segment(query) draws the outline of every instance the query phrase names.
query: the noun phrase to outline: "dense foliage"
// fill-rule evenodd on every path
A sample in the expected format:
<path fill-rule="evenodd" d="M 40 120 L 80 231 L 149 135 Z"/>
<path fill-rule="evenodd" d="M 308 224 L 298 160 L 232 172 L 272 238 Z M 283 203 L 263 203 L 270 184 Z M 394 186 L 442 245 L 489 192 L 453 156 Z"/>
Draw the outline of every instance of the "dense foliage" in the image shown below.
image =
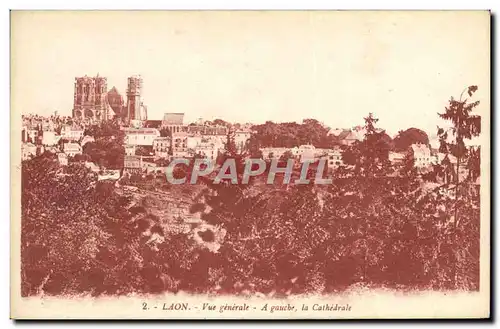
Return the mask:
<path fill-rule="evenodd" d="M 295 122 L 283 123 L 276 123 L 269 121 L 264 124 L 252 126 L 252 130 L 256 132 L 252 135 L 251 143 L 256 145 L 258 148 L 263 147 L 287 147 L 291 148 L 297 146 L 310 144 L 320 148 L 331 147 L 335 137 L 327 135 L 330 129 L 314 119 L 306 119 L 300 124 Z"/>
<path fill-rule="evenodd" d="M 102 167 L 109 169 L 123 169 L 124 155 L 125 151 L 123 146 L 124 134 L 120 129 L 120 127 L 117 121 L 111 121 L 98 125 L 92 126 L 85 131 L 85 135 L 94 136 L 95 142 L 87 142 L 83 147 L 83 154 L 88 160 L 93 162 Z"/>
<path fill-rule="evenodd" d="M 396 136 L 393 141 L 394 145 L 394 150 L 397 152 L 402 152 L 407 150 L 413 144 L 420 144 L 429 145 L 429 139 L 427 133 L 419 129 L 415 128 L 410 128 L 399 132 Z"/>

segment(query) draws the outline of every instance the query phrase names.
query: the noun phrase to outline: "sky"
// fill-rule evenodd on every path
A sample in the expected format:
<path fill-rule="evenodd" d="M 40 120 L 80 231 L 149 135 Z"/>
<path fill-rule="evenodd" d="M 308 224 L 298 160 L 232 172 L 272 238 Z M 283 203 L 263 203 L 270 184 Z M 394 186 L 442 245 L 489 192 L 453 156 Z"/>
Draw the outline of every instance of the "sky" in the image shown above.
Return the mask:
<path fill-rule="evenodd" d="M 140 74 L 144 79 L 143 101 L 148 105 L 148 119 L 161 119 L 164 112 L 185 112 L 185 121 L 222 119 L 231 122 L 252 123 L 301 121 L 306 118 L 314 118 L 333 128 L 348 128 L 365 123 L 362 118 L 372 111 L 379 119 L 378 126 L 385 129 L 392 136 L 400 130 L 415 127 L 432 134 L 441 123 L 436 113 L 443 111 L 450 96 L 459 97 L 463 89 L 470 85 L 478 85 L 479 89 L 474 98 L 482 102 L 477 111 L 485 116 L 489 114 L 490 70 L 490 21 L 488 12 L 326 12 L 322 11 L 252 12 L 223 12 L 207 11 L 173 12 L 37 11 L 33 12 L 12 12 L 11 17 L 11 95 L 12 113 L 33 113 L 48 115 L 57 110 L 62 115 L 71 115 L 75 77 L 100 75 L 108 78 L 108 89 L 114 86 L 124 95 L 128 76 Z"/>

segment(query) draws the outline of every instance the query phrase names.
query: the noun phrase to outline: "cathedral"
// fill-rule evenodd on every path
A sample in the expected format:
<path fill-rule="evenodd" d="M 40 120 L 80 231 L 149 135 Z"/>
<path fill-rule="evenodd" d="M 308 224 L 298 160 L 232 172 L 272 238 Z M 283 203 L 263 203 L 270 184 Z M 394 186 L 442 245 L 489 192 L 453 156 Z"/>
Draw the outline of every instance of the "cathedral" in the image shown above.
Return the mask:
<path fill-rule="evenodd" d="M 139 76 L 133 76 L 128 78 L 128 84 L 126 93 L 127 97 L 126 102 L 114 86 L 108 92 L 107 87 L 107 78 L 98 76 L 92 77 L 76 77 L 74 88 L 74 102 L 72 114 L 73 118 L 93 122 L 100 122 L 113 119 L 114 117 L 120 118 L 125 122 L 129 123 L 132 121 L 143 121 L 147 120 L 147 108 L 143 103 L 141 98 L 143 79 Z"/>

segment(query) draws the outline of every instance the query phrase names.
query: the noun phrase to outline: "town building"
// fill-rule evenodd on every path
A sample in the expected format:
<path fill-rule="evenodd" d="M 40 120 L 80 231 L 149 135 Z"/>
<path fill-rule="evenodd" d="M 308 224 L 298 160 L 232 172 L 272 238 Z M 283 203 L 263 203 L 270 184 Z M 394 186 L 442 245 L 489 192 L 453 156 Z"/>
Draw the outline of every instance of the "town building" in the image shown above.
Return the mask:
<path fill-rule="evenodd" d="M 412 144 L 409 149 L 410 155 L 412 158 L 414 162 L 414 166 L 417 168 L 425 168 L 431 165 L 434 161 L 433 157 L 431 155 L 431 151 L 428 145 L 422 144 Z"/>
<path fill-rule="evenodd" d="M 328 164 L 328 168 L 331 169 L 335 169 L 343 165 L 342 155 L 342 151 L 340 149 L 336 148 L 336 149 L 329 150 L 327 154 Z"/>
<path fill-rule="evenodd" d="M 41 129 L 43 131 L 53 131 L 55 128 L 55 123 L 51 120 L 48 118 L 44 118 L 41 122 L 40 126 L 39 124 L 39 129 Z"/>
<path fill-rule="evenodd" d="M 79 141 L 84 135 L 84 129 L 76 125 L 66 125 L 62 127 L 61 132 L 61 138 L 65 140 L 72 141 Z"/>
<path fill-rule="evenodd" d="M 212 143 L 221 149 L 224 149 L 227 142 L 227 133 L 226 135 L 220 134 L 205 134 L 203 135 L 202 136 L 202 142 L 211 143 Z"/>
<path fill-rule="evenodd" d="M 201 143 L 197 145 L 194 149 L 194 153 L 197 155 L 209 160 L 213 162 L 215 162 L 218 156 L 219 152 L 219 148 L 213 143 L 209 143 L 204 142 L 206 143 Z"/>
<path fill-rule="evenodd" d="M 61 136 L 57 135 L 56 132 L 52 131 L 43 131 L 42 134 L 42 145 L 48 146 L 52 146 L 57 144 L 61 138 Z"/>
<path fill-rule="evenodd" d="M 59 164 L 62 166 L 67 166 L 68 164 L 68 158 L 67 154 L 61 152 L 57 154 Z"/>
<path fill-rule="evenodd" d="M 327 135 L 333 137 L 333 139 L 336 144 L 343 145 L 351 145 L 355 140 L 353 135 L 351 135 L 351 130 L 347 129 L 345 129 L 335 128 L 330 130 Z"/>
<path fill-rule="evenodd" d="M 39 130 L 37 129 L 26 129 L 25 132 L 25 138 L 27 138 L 23 141 L 32 143 L 37 144 L 39 139 Z"/>
<path fill-rule="evenodd" d="M 343 145 L 349 146 L 353 144 L 358 141 L 362 141 L 365 137 L 366 131 L 363 127 L 357 126 L 350 130 L 348 134 L 341 139 L 340 143 Z"/>
<path fill-rule="evenodd" d="M 109 180 L 118 180 L 120 177 L 120 171 L 118 170 L 106 170 L 101 173 L 98 174 L 98 181 Z"/>
<path fill-rule="evenodd" d="M 401 152 L 391 152 L 393 151 L 389 152 L 388 157 L 389 160 L 392 165 L 399 165 L 403 164 L 404 160 L 406 156 L 405 153 Z"/>
<path fill-rule="evenodd" d="M 134 145 L 125 145 L 124 147 L 125 151 L 125 155 L 135 155 L 136 150 L 136 146 Z"/>
<path fill-rule="evenodd" d="M 187 157 L 188 155 L 188 148 L 187 144 L 188 138 L 188 134 L 185 132 L 177 132 L 172 134 L 172 149 L 173 157 Z"/>
<path fill-rule="evenodd" d="M 45 152 L 49 152 L 55 154 L 60 152 L 60 148 L 59 145 L 54 145 L 52 146 L 40 146 L 45 149 L 44 150 Z"/>
<path fill-rule="evenodd" d="M 165 113 L 164 116 L 161 126 L 161 128 L 166 130 L 167 131 L 171 134 L 181 132 L 185 132 L 188 130 L 188 126 L 184 126 L 184 113 Z"/>
<path fill-rule="evenodd" d="M 153 142 L 153 148 L 155 155 L 161 158 L 168 158 L 169 156 L 170 149 L 172 144 L 172 139 L 169 137 L 157 137 Z"/>
<path fill-rule="evenodd" d="M 36 156 L 41 155 L 45 152 L 45 147 L 42 145 L 37 145 L 36 148 L 37 146 Z"/>
<path fill-rule="evenodd" d="M 324 157 L 322 156 L 327 156 L 330 151 L 331 153 L 331 149 L 319 148 L 315 148 L 314 151 L 314 156 L 317 158 Z"/>
<path fill-rule="evenodd" d="M 247 148 L 247 144 L 251 137 L 251 131 L 247 129 L 240 129 L 235 131 L 235 135 L 234 138 L 237 150 L 241 153 L 242 152 Z"/>
<path fill-rule="evenodd" d="M 143 127 L 148 128 L 155 128 L 159 130 L 163 129 L 162 128 L 162 124 L 163 120 L 147 120 L 143 122 Z"/>
<path fill-rule="evenodd" d="M 133 173 L 137 173 L 141 171 L 142 156 L 130 155 L 125 155 L 124 158 L 124 171 L 126 172 Z"/>
<path fill-rule="evenodd" d="M 124 130 L 125 136 L 124 140 L 126 144 L 130 145 L 143 146 L 152 146 L 154 140 L 160 137 L 160 133 L 158 129 L 152 128 L 125 128 Z"/>
<path fill-rule="evenodd" d="M 21 153 L 21 157 L 23 161 L 31 159 L 37 155 L 37 146 L 32 143 L 28 143 L 23 143 L 21 147 L 22 152 Z"/>
<path fill-rule="evenodd" d="M 66 154 L 71 157 L 73 157 L 78 154 L 82 155 L 82 150 L 81 146 L 78 143 L 68 142 L 66 144 L 65 142 L 63 149 Z"/>
<path fill-rule="evenodd" d="M 300 157 L 301 154 L 305 152 L 306 149 L 310 148 L 310 146 L 302 146 L 298 147 L 296 146 L 292 148 L 291 147 L 290 151 L 294 157 Z"/>
<path fill-rule="evenodd" d="M 127 155 L 125 155 L 124 160 L 124 172 L 129 173 L 139 173 L 153 171 L 153 173 L 156 169 L 157 165 L 155 162 L 154 156 Z"/>
<path fill-rule="evenodd" d="M 189 134 L 188 135 L 186 143 L 188 149 L 194 149 L 197 145 L 201 144 L 203 139 L 202 135 L 198 134 L 193 134 L 195 135 Z"/>
<path fill-rule="evenodd" d="M 167 167 L 162 166 L 158 166 L 156 163 L 155 166 L 149 166 L 145 169 L 147 174 L 161 174 L 166 172 L 167 168 Z"/>
<path fill-rule="evenodd" d="M 449 184 L 445 185 L 442 185 L 437 188 L 438 193 L 443 196 L 448 198 L 454 200 L 456 195 L 456 188 L 454 184 Z"/>
<path fill-rule="evenodd" d="M 73 120 L 69 117 L 57 116 L 58 115 L 47 117 L 45 117 L 34 114 L 30 114 L 28 115 L 22 115 L 22 129 L 25 130 L 50 131 L 55 131 L 63 125 Z M 27 138 L 26 134 L 23 138 Z"/>
<path fill-rule="evenodd" d="M 316 159 L 317 154 L 316 151 L 315 147 L 312 145 L 302 145 L 298 147 L 298 153 L 297 151 L 301 163 L 308 162 L 314 162 Z"/>
<path fill-rule="evenodd" d="M 229 131 L 228 127 L 220 125 L 205 125 L 200 127 L 202 127 L 202 135 L 207 136 L 223 136 L 227 137 Z M 191 129 L 193 129 L 197 126 L 191 126 Z"/>
<path fill-rule="evenodd" d="M 135 119 L 131 119 L 133 120 L 128 120 L 128 126 L 131 128 L 139 129 L 141 128 L 145 128 L 144 123 L 146 122 L 144 121 L 139 120 Z"/>

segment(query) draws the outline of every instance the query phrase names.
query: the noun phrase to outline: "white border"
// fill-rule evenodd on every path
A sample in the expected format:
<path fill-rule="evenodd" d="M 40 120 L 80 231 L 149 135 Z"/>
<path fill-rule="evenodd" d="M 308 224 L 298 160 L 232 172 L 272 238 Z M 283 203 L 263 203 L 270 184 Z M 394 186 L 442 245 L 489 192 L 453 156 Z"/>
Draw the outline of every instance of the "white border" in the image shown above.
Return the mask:
<path fill-rule="evenodd" d="M 259 10 L 293 10 L 318 9 L 329 10 L 333 9 L 342 10 L 437 10 L 445 9 L 454 10 L 489 9 L 495 7 L 495 2 L 491 0 L 459 1 L 439 1 L 431 0 L 409 1 L 396 1 L 380 0 L 375 2 L 367 0 L 334 1 L 316 0 L 235 0 L 231 1 L 225 0 L 173 0 L 157 1 L 145 0 L 141 1 L 129 0 L 116 1 L 104 0 L 70 1 L 56 0 L 39 2 L 35 0 L 24 1 L 7 1 L 10 9 L 105 9 L 190 9 L 194 10 L 205 9 L 248 10 L 252 9 Z"/>
<path fill-rule="evenodd" d="M 259 0 L 235 1 L 204 1 L 182 0 L 157 2 L 144 0 L 138 1 L 123 0 L 119 2 L 115 1 L 90 0 L 82 1 L 47 1 L 41 2 L 30 0 L 32 1 L 10 1 L 2 2 L 1 23 L 2 32 L 0 35 L 3 47 L 3 72 L 9 72 L 10 61 L 9 46 L 9 9 L 97 9 L 101 10 L 108 9 L 242 9 L 272 9 L 276 10 L 311 9 L 411 9 L 491 9 L 493 13 L 498 13 L 499 2 L 491 0 L 459 1 L 438 1 L 434 0 L 426 1 L 381 1 L 373 2 L 368 0 L 334 1 L 307 0 L 299 1 L 295 0 L 281 1 Z M 2 139 L 2 154 L 9 154 L 10 126 L 9 128 L 10 116 L 9 91 L 10 79 L 9 75 L 5 74 L 1 80 L 2 86 L 2 95 L 1 100 L 3 107 L 4 119 L 0 120 Z M 9 270 L 4 270 L 2 276 L 3 289 L 1 303 L 3 312 L 2 321 L 2 327 L 14 326 L 13 322 L 8 320 L 9 312 Z M 10 184 L 3 183 L 1 191 L 1 209 L 10 209 Z M 1 164 L 0 174 L 3 182 L 9 182 L 10 178 L 9 171 L 9 162 L 5 159 Z M 6 215 L 2 222 L 4 226 L 2 231 L 5 244 L 9 239 L 9 216 Z M 9 246 L 5 245 L 1 252 L 1 264 L 9 264 L 10 251 Z M 498 140 L 495 133 L 494 139 L 496 155 L 498 153 Z M 493 84 L 496 90 L 492 90 L 492 94 L 499 94 L 499 85 Z M 494 34 L 495 44 L 498 44 L 498 34 Z M 498 114 L 495 121 L 495 126 L 498 127 Z M 93 326 L 100 327 L 105 324 L 92 324 Z M 410 326 L 415 324 L 402 323 L 401 325 Z M 159 325 L 174 325 L 172 322 Z M 495 177 L 494 183 L 498 183 L 498 177 Z M 494 261 L 498 261 L 498 252 Z M 32 324 L 36 327 L 44 324 Z M 496 203 L 494 199 L 492 204 L 496 207 Z M 334 325 L 346 325 L 339 323 L 334 323 Z M 427 326 L 434 326 L 437 324 L 427 324 Z M 498 234 L 498 223 L 496 229 Z M 355 325 L 365 325 L 361 323 Z"/>

